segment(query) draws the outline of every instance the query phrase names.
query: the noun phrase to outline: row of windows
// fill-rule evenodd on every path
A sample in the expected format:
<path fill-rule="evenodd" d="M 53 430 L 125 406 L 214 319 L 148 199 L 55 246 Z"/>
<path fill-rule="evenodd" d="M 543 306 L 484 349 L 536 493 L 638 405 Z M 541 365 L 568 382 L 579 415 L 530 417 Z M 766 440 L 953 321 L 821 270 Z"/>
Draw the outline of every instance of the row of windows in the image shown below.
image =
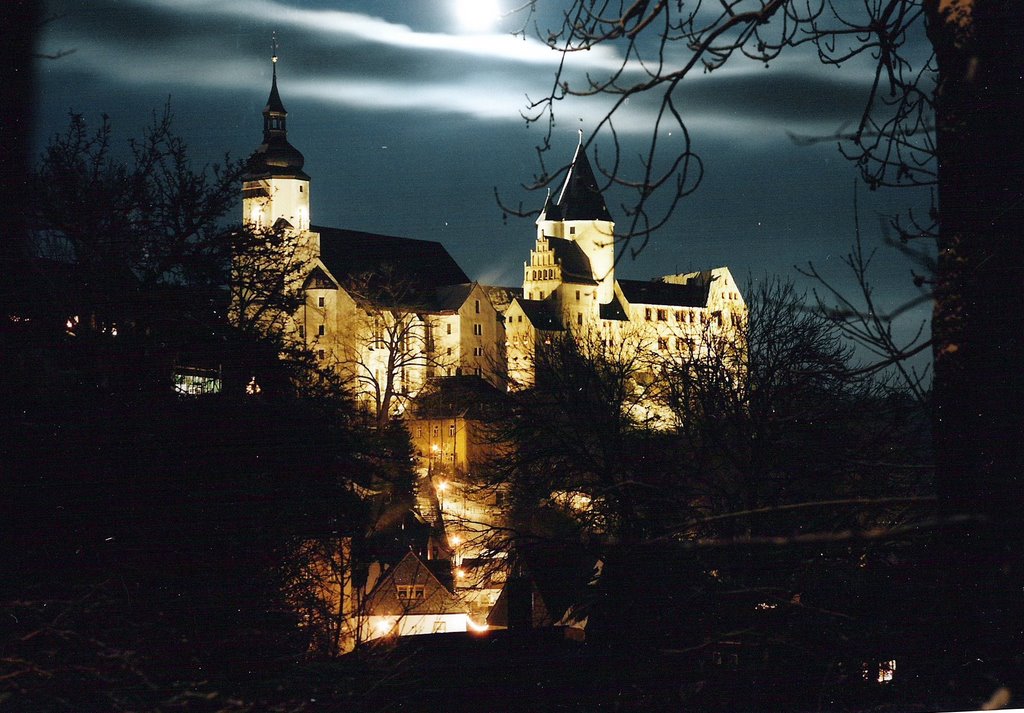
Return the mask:
<path fill-rule="evenodd" d="M 657 321 L 668 322 L 668 310 L 663 308 L 655 308 L 647 307 L 645 310 L 645 321 Z M 696 313 L 692 310 L 675 310 L 674 317 L 676 322 L 694 324 L 696 323 Z M 721 312 L 717 312 L 712 315 L 705 312 L 700 312 L 700 321 L 702 325 L 707 325 L 713 320 L 717 322 L 718 326 L 723 326 L 724 320 Z M 732 315 L 732 323 L 737 326 L 740 322 L 738 315 Z"/>
<path fill-rule="evenodd" d="M 531 270 L 532 280 L 539 280 L 555 279 L 556 275 L 556 269 L 544 269 L 542 270 Z"/>
<path fill-rule="evenodd" d="M 440 428 L 438 425 L 434 425 L 432 429 L 432 438 L 439 438 L 440 434 Z M 455 435 L 456 429 L 455 423 L 453 423 L 448 425 L 448 435 L 452 437 Z M 421 425 L 416 428 L 416 436 L 421 439 L 424 435 L 424 427 Z"/>

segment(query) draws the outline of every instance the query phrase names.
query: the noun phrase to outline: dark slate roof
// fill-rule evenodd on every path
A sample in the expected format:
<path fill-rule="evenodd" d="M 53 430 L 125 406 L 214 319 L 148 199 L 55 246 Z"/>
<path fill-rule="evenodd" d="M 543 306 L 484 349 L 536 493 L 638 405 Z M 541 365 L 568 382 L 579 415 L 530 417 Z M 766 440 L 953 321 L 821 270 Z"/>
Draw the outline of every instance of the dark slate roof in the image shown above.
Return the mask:
<path fill-rule="evenodd" d="M 307 290 L 312 289 L 337 289 L 338 286 L 323 269 L 317 266 L 309 274 L 303 284 L 303 289 Z"/>
<path fill-rule="evenodd" d="M 628 321 L 628 315 L 621 304 L 617 295 L 613 295 L 611 303 L 599 305 L 600 319 L 605 320 Z"/>
<path fill-rule="evenodd" d="M 453 312 L 459 310 L 468 298 L 474 287 L 473 282 L 468 284 L 450 285 L 438 287 L 434 295 L 434 299 L 430 306 L 435 310 L 439 312 Z"/>
<path fill-rule="evenodd" d="M 555 206 L 550 206 L 550 200 L 546 204 L 548 209 L 547 220 L 612 220 L 581 141 L 577 149 L 561 192 Z"/>
<path fill-rule="evenodd" d="M 706 307 L 710 286 L 710 282 L 692 281 L 686 284 L 677 284 L 654 281 L 618 280 L 618 284 L 624 296 L 629 303 L 636 304 L 664 305 L 686 307 Z"/>
<path fill-rule="evenodd" d="M 576 241 L 552 237 L 548 237 L 548 241 L 562 269 L 562 281 L 577 284 L 598 284 L 594 278 L 590 260 Z"/>
<path fill-rule="evenodd" d="M 553 309 L 553 305 L 547 301 L 537 300 L 519 299 L 518 302 L 524 313 L 530 321 L 534 328 L 549 331 L 563 331 L 565 328 L 562 322 L 560 315 Z"/>
<path fill-rule="evenodd" d="M 441 582 L 434 574 L 429 566 L 414 553 L 410 551 L 394 566 L 387 571 L 367 599 L 367 613 L 371 615 L 411 615 L 467 613 L 467 609 Z M 420 600 L 406 601 L 399 599 L 397 592 L 397 585 L 424 585 L 424 598 Z"/>
<path fill-rule="evenodd" d="M 389 272 L 400 277 L 411 289 L 432 298 L 440 287 L 466 284 L 472 282 L 443 246 L 437 242 L 382 235 L 321 226 L 311 226 L 311 230 L 321 235 L 321 259 L 331 273 L 341 281 L 367 274 L 379 274 Z"/>
<path fill-rule="evenodd" d="M 473 375 L 459 375 L 448 377 L 438 377 L 419 393 L 413 403 L 412 418 L 420 419 L 452 418 L 458 416 L 462 416 L 468 419 L 487 417 L 487 415 L 500 413 L 505 406 L 506 394 L 496 388 L 483 378 Z"/>
<path fill-rule="evenodd" d="M 521 287 L 512 287 L 481 285 L 490 300 L 492 304 L 499 313 L 503 313 L 515 298 L 522 298 L 523 292 Z"/>

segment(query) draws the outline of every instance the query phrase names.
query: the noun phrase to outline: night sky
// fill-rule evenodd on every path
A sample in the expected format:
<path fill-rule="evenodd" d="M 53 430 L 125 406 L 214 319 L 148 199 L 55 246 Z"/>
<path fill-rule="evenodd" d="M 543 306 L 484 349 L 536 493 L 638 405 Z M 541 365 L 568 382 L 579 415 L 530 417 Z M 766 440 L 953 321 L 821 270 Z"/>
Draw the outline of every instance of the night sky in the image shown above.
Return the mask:
<path fill-rule="evenodd" d="M 187 138 L 194 161 L 204 163 L 248 155 L 261 142 L 261 112 L 270 88 L 272 31 L 279 35 L 279 90 L 289 114 L 289 139 L 306 157 L 305 171 L 311 176 L 312 220 L 317 224 L 442 241 L 471 277 L 490 284 L 517 285 L 535 235 L 531 219 L 504 218 L 494 199 L 495 186 L 507 202 L 539 209 L 544 194 L 522 190 L 539 170 L 534 147 L 543 137 L 544 126 L 527 127 L 521 115 L 528 99 L 548 92 L 559 56 L 536 40 L 512 37 L 524 16 L 513 14 L 485 29 L 464 23 L 458 0 L 50 0 L 39 52 L 74 51 L 68 57 L 40 62 L 36 147 L 67 125 L 68 111 L 81 112 L 92 125 L 108 113 L 121 149 L 170 98 L 177 131 Z M 621 262 L 619 275 L 639 279 L 727 264 L 739 281 L 774 274 L 798 278 L 792 266 L 811 261 L 842 284 L 848 279 L 838 261 L 854 240 L 853 199 L 857 173 L 830 142 L 798 148 L 786 134 L 829 135 L 854 125 L 864 103 L 871 75 L 865 64 L 840 68 L 821 66 L 812 51 L 792 50 L 768 66 L 738 57 L 723 70 L 686 79 L 680 96 L 695 147 L 707 167 L 704 181 L 638 259 Z M 927 212 L 928 191 L 869 191 L 857 184 L 863 237 L 868 245 L 881 245 L 883 216 L 903 208 Z M 580 129 L 592 129 L 607 104 L 600 98 L 559 104 L 551 166 L 569 161 Z M 879 249 L 873 279 L 885 310 L 917 295 L 907 262 L 885 247 Z M 641 149 L 652 122 L 641 100 L 616 125 L 631 156 Z M 571 77 L 617 65 L 613 46 L 572 56 Z M 558 26 L 558 2 L 549 0 L 536 21 L 542 28 Z M 614 219 L 625 224 L 620 195 L 605 194 Z M 911 314 L 907 330 L 929 317 L 925 304 Z M 504 12 L 523 4 L 523 0 L 498 0 Z"/>

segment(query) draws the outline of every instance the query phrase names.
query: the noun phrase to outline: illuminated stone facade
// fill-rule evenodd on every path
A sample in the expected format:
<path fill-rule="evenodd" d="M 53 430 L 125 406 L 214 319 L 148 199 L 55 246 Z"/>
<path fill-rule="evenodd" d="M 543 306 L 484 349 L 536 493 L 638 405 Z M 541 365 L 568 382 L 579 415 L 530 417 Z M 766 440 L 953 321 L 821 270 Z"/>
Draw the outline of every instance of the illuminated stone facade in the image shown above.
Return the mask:
<path fill-rule="evenodd" d="M 485 289 L 470 280 L 440 243 L 312 225 L 310 206 L 310 178 L 303 170 L 304 156 L 287 141 L 286 112 L 277 89 L 276 60 L 270 96 L 264 110 L 264 138 L 252 159 L 242 189 L 243 220 L 253 228 L 284 230 L 295 249 L 289 258 L 303 265 L 298 284 L 305 302 L 280 326 L 290 338 L 309 349 L 324 364 L 336 369 L 368 407 L 400 415 L 410 400 L 434 376 L 477 375 L 504 389 L 504 337 L 500 315 Z"/>
<path fill-rule="evenodd" d="M 536 243 L 524 267 L 522 295 L 513 300 L 505 314 L 509 384 L 513 388 L 527 388 L 535 384 L 535 355 L 538 347 L 567 331 L 582 339 L 595 340 L 606 347 L 609 354 L 642 352 L 657 358 L 687 359 L 700 355 L 701 349 L 714 340 L 735 340 L 737 328 L 746 321 L 747 309 L 739 289 L 728 268 L 665 276 L 649 281 L 617 280 L 614 271 L 616 243 L 613 223 L 581 143 L 557 199 L 549 196 L 537 222 Z"/>

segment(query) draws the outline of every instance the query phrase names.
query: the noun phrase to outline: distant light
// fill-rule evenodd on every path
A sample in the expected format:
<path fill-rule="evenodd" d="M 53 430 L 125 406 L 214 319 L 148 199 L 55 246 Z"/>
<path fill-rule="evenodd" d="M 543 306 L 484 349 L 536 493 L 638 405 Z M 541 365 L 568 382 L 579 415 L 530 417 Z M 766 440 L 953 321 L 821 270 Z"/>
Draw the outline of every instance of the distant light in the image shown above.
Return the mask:
<path fill-rule="evenodd" d="M 446 481 L 440 481 L 440 482 L 437 487 L 438 491 L 443 493 L 447 490 L 448 486 L 448 482 Z"/>
<path fill-rule="evenodd" d="M 457 535 L 453 535 L 453 536 L 449 538 L 451 544 L 455 546 L 459 546 L 462 542 L 462 538 L 461 537 Z"/>
<path fill-rule="evenodd" d="M 464 579 L 466 576 L 466 572 L 461 568 L 457 568 L 455 571 L 455 575 L 457 579 Z"/>
<path fill-rule="evenodd" d="M 468 629 L 472 632 L 485 632 L 489 630 L 489 626 L 485 623 L 486 624 L 476 624 L 472 619 L 467 616 L 466 620 Z"/>
<path fill-rule="evenodd" d="M 500 18 L 500 9 L 496 0 L 454 0 L 454 12 L 462 29 L 471 32 L 482 32 L 492 29 Z"/>

